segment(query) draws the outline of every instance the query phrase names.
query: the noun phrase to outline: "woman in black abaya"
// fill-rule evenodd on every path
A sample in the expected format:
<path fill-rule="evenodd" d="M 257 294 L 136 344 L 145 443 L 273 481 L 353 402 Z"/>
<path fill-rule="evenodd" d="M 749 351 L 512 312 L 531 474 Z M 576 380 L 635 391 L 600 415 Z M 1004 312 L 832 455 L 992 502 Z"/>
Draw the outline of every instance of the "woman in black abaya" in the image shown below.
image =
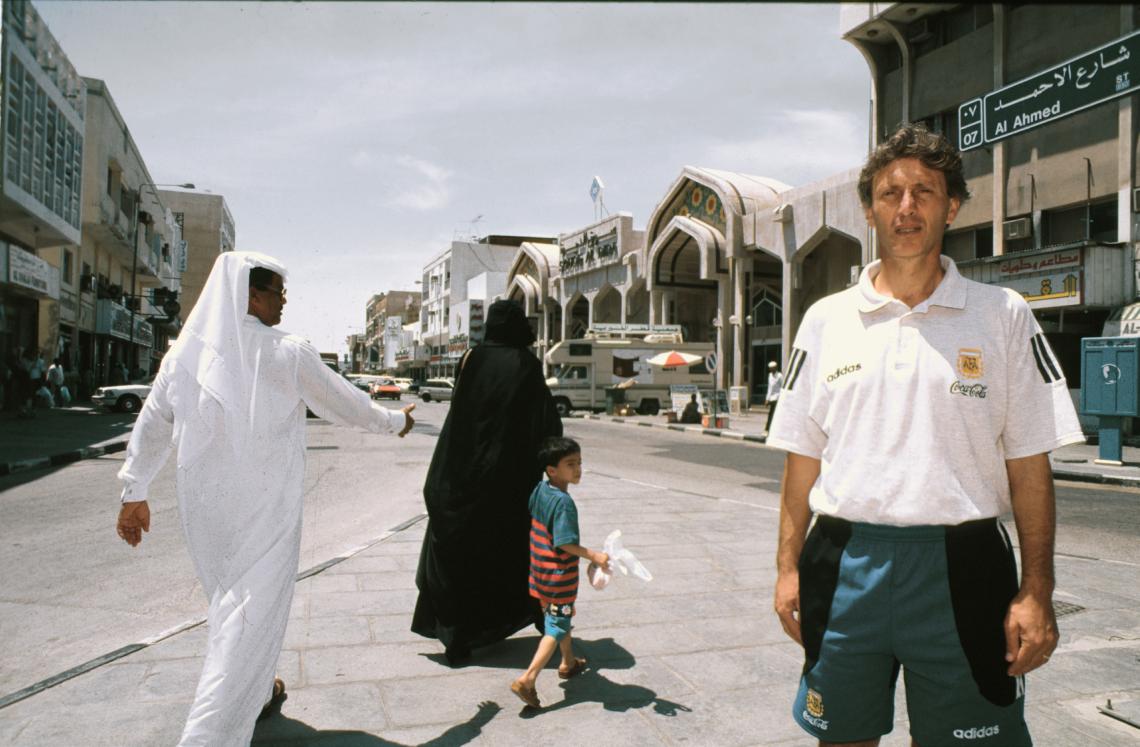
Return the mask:
<path fill-rule="evenodd" d="M 562 434 L 562 426 L 542 373 L 542 365 L 529 346 L 535 341 L 521 306 L 508 300 L 491 304 L 486 321 L 485 341 L 470 351 L 462 362 L 450 411 L 442 428 L 423 491 L 429 517 L 416 577 L 419 593 L 411 631 L 442 641 L 452 665 L 466 659 L 473 648 L 499 641 L 542 618 L 538 604 L 528 593 L 529 551 L 529 495 L 543 474 L 536 455 L 543 438 Z"/>

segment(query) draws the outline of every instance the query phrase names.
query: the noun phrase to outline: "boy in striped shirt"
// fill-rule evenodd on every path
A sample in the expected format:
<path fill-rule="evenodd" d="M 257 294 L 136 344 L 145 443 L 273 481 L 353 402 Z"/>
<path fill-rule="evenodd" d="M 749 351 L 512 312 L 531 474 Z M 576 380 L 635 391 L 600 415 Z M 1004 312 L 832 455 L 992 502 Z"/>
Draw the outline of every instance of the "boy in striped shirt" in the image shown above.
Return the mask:
<path fill-rule="evenodd" d="M 544 611 L 544 634 L 529 668 L 511 684 L 511 690 L 528 706 L 539 708 L 540 704 L 535 687 L 537 677 L 558 648 L 563 656 L 558 677 L 568 679 L 580 673 L 586 667 L 586 659 L 574 656 L 570 633 L 578 586 L 578 566 L 580 557 L 605 568 L 609 559 L 606 553 L 593 551 L 580 545 L 576 504 L 568 493 L 568 484 L 579 484 L 581 477 L 581 450 L 579 444 L 570 438 L 552 437 L 545 440 L 538 455 L 549 481 L 539 481 L 528 502 L 532 521 L 530 537 L 530 595 L 538 599 Z"/>

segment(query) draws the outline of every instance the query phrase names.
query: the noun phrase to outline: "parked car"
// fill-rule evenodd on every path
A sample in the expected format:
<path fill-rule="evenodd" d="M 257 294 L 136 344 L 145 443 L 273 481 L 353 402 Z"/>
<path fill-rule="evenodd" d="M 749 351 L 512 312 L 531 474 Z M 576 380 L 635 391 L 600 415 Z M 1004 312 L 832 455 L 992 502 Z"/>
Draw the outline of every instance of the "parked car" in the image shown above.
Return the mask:
<path fill-rule="evenodd" d="M 371 385 L 371 396 L 375 399 L 382 399 L 386 398 L 396 400 L 401 399 L 402 391 L 398 384 L 393 380 L 389 378 L 381 378 Z"/>
<path fill-rule="evenodd" d="M 454 380 L 450 378 L 442 378 L 438 379 L 431 379 L 424 381 L 419 390 L 419 395 L 424 402 L 429 402 L 433 400 L 442 401 L 447 401 L 451 400 L 454 387 Z"/>
<path fill-rule="evenodd" d="M 411 390 L 411 386 L 414 384 L 410 378 L 401 378 L 397 377 L 392 379 L 393 382 L 400 387 L 401 391 L 407 392 Z"/>
<path fill-rule="evenodd" d="M 141 408 L 143 403 L 152 391 L 153 377 L 146 382 L 102 387 L 98 388 L 92 397 L 92 402 L 101 409 L 114 410 L 125 413 L 137 413 Z"/>

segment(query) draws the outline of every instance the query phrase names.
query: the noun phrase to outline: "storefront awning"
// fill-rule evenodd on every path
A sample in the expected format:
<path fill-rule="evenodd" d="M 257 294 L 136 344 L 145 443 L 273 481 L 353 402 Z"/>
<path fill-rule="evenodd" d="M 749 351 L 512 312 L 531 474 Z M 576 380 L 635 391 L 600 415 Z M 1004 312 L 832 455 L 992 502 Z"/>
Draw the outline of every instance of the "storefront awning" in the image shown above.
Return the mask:
<path fill-rule="evenodd" d="M 1105 322 L 1101 336 L 1110 337 L 1140 336 L 1140 303 L 1134 303 L 1115 309 Z"/>

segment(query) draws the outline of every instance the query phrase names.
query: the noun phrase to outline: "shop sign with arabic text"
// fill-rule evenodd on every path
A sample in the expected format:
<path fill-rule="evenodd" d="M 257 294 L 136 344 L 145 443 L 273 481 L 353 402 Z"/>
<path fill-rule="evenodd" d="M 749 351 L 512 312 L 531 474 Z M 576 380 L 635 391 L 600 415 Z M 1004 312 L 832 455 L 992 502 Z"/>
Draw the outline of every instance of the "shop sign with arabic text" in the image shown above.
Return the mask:
<path fill-rule="evenodd" d="M 1064 268 L 1079 268 L 1081 264 L 1081 248 L 1076 248 L 1042 255 L 1024 256 L 1013 255 L 1001 262 L 998 266 L 999 277 L 1003 278 L 1040 272 L 1050 272 Z"/>
<path fill-rule="evenodd" d="M 959 105 L 959 148 L 964 151 L 991 143 L 1132 92 L 1140 79 L 1140 30 L 1051 68 Z"/>

